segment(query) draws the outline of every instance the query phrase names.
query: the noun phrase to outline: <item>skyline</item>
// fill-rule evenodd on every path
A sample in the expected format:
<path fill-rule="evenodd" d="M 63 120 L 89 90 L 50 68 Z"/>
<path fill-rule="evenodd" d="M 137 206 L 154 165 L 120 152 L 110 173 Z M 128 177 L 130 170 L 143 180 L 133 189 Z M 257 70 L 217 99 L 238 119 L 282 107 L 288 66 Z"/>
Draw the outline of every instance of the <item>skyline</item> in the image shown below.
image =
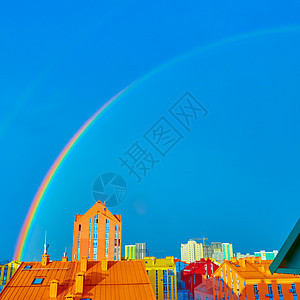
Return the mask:
<path fill-rule="evenodd" d="M 38 259 L 43 247 L 44 230 L 48 232 L 52 257 L 59 258 L 66 247 L 70 249 L 75 214 L 84 212 L 94 203 L 93 184 L 97 178 L 109 173 L 117 174 L 125 180 L 127 195 L 122 203 L 110 208 L 113 213 L 122 215 L 124 230 L 122 252 L 126 243 L 147 242 L 153 252 L 180 257 L 180 243 L 188 241 L 191 237 L 206 236 L 212 241 L 230 242 L 239 252 L 270 251 L 280 248 L 290 229 L 299 217 L 299 117 L 299 78 L 300 24 L 296 13 L 298 4 L 291 0 L 289 9 L 277 3 L 271 8 L 256 1 L 252 4 L 229 3 L 230 10 L 221 18 L 220 11 L 226 7 L 220 3 L 219 11 L 209 4 L 182 5 L 176 2 L 172 7 L 162 3 L 158 11 L 156 2 L 150 5 L 150 14 L 138 11 L 134 1 L 114 8 L 108 4 L 91 4 L 85 8 L 85 16 L 76 1 L 65 19 L 58 19 L 52 29 L 51 9 L 45 13 L 50 19 L 43 24 L 43 13 L 31 18 L 30 3 L 22 16 L 22 5 L 14 12 L 17 17 L 14 27 L 7 17 L 12 6 L 6 4 L 6 13 L 1 22 L 7 22 L 3 34 L 4 46 L 1 50 L 3 80 L 0 87 L 1 197 L 4 223 L 10 229 L 0 231 L 0 239 L 6 243 L 0 250 L 0 259 L 11 259 L 22 224 L 35 195 L 49 169 L 70 139 L 98 109 L 127 86 L 135 82 L 128 92 L 118 98 L 89 128 L 65 160 L 50 184 L 32 226 L 24 256 L 25 260 Z M 156 162 L 140 183 L 120 161 L 137 141 L 145 149 L 153 154 Z M 158 122 L 171 125 L 177 139 L 175 147 L 155 149 L 147 134 Z M 186 128 L 171 109 L 187 92 L 203 113 L 191 121 L 191 127 Z M 240 12 L 255 11 L 259 7 L 260 14 L 254 23 L 251 13 L 244 18 L 237 18 Z M 122 16 L 119 20 L 124 28 L 114 23 L 115 15 Z M 75 21 L 77 15 L 82 17 L 82 29 Z M 150 26 L 148 20 L 153 16 L 159 19 Z M 182 16 L 185 22 L 176 20 Z M 52 10 L 59 4 L 54 2 Z M 29 38 L 28 44 L 23 40 Z"/>

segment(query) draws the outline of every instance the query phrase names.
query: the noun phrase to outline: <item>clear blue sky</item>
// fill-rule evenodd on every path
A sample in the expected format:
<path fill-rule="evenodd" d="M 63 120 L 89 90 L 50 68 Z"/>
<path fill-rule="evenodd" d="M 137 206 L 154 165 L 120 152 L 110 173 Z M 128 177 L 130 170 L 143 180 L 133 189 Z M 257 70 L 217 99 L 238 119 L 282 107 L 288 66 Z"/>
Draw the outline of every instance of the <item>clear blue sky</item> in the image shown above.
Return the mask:
<path fill-rule="evenodd" d="M 66 247 L 71 248 L 74 217 L 76 213 L 84 213 L 93 203 L 91 188 L 96 177 L 106 172 L 116 172 L 124 178 L 129 189 L 123 204 L 111 209 L 113 213 L 121 213 L 123 220 L 123 243 L 147 242 L 152 255 L 160 256 L 171 255 L 179 256 L 180 244 L 191 238 L 206 236 L 211 241 L 232 242 L 235 251 L 248 252 L 278 249 L 298 218 L 300 209 L 299 172 L 300 163 L 299 118 L 300 36 L 299 1 L 255 1 L 248 3 L 237 1 L 164 1 L 152 1 L 147 4 L 137 1 L 99 3 L 94 1 L 10 2 L 2 3 L 0 11 L 0 160 L 1 238 L 0 260 L 11 259 L 18 234 L 33 197 L 48 169 L 66 143 L 84 122 L 105 102 L 129 84 L 139 79 L 138 83 L 107 110 L 72 151 L 50 187 L 37 217 L 26 254 L 26 259 L 39 259 L 42 252 L 44 231 L 47 230 L 50 246 L 49 253 L 58 260 Z M 162 116 L 174 122 L 168 110 L 188 90 L 208 111 L 207 116 L 193 123 L 191 133 L 175 123 L 183 138 L 139 184 L 117 160 L 135 141 L 143 139 L 143 134 Z"/>

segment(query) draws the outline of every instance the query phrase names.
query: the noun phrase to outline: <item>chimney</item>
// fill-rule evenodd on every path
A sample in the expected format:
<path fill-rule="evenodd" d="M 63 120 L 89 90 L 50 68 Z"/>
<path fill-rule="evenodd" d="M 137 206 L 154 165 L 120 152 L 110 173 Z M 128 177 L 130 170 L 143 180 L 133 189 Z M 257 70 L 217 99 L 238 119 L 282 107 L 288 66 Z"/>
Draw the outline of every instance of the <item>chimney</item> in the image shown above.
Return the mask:
<path fill-rule="evenodd" d="M 47 254 L 43 254 L 42 257 L 42 266 L 47 266 L 48 265 L 50 260 L 50 256 Z"/>
<path fill-rule="evenodd" d="M 68 257 L 67 256 L 63 256 L 62 258 L 62 262 L 68 262 Z"/>
<path fill-rule="evenodd" d="M 251 263 L 254 263 L 254 257 L 247 257 L 246 260 L 247 261 Z"/>
<path fill-rule="evenodd" d="M 56 299 L 58 294 L 58 281 L 54 279 L 54 281 L 53 279 L 50 283 L 50 298 L 52 298 Z"/>
<path fill-rule="evenodd" d="M 81 257 L 80 268 L 81 272 L 85 273 L 87 270 L 88 261 L 87 257 L 83 257 L 85 256 Z"/>
<path fill-rule="evenodd" d="M 232 263 L 237 263 L 237 258 L 236 257 L 232 257 L 231 260 Z"/>
<path fill-rule="evenodd" d="M 255 257 L 255 261 L 259 263 L 261 263 L 261 257 Z"/>
<path fill-rule="evenodd" d="M 241 258 L 238 260 L 239 264 L 240 267 L 244 267 L 245 269 L 246 265 L 245 258 Z"/>
<path fill-rule="evenodd" d="M 82 272 L 78 272 L 75 277 L 75 293 L 78 294 L 83 294 L 84 284 L 84 273 Z"/>
<path fill-rule="evenodd" d="M 107 271 L 108 267 L 108 263 L 107 258 L 103 258 L 101 261 L 101 270 L 103 271 Z"/>

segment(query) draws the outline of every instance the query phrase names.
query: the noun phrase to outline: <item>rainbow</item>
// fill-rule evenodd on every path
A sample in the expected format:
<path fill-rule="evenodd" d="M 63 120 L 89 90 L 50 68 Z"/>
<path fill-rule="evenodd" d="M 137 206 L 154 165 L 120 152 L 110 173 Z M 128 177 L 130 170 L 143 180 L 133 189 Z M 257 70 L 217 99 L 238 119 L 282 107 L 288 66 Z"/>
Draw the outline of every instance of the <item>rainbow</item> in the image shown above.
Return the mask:
<path fill-rule="evenodd" d="M 50 168 L 43 180 L 40 186 L 35 195 L 27 214 L 18 238 L 17 244 L 15 248 L 14 256 L 14 260 L 22 261 L 24 254 L 24 250 L 28 240 L 29 233 L 31 230 L 32 224 L 41 203 L 41 201 L 53 177 L 60 166 L 67 156 L 83 134 L 89 127 L 105 109 L 109 107 L 109 105 L 132 86 L 133 84 L 132 84 L 121 91 L 108 101 L 93 114 L 81 127 L 69 141 L 60 153 Z"/>
<path fill-rule="evenodd" d="M 197 53 L 205 51 L 224 45 L 243 39 L 268 34 L 291 31 L 300 31 L 300 25 L 296 26 L 291 26 L 267 29 L 246 33 L 241 34 L 223 39 L 207 45 L 202 46 L 186 54 L 185 54 L 163 64 L 146 75 L 137 81 L 134 82 L 116 95 L 108 101 L 85 122 L 67 144 L 54 162 L 44 178 L 33 200 L 24 222 L 16 244 L 14 255 L 14 260 L 22 261 L 24 255 L 24 251 L 33 222 L 35 216 L 37 212 L 43 197 L 48 187 L 50 182 L 58 169 L 73 147 L 87 129 L 106 108 L 115 100 L 132 86 L 142 82 L 171 65 Z"/>

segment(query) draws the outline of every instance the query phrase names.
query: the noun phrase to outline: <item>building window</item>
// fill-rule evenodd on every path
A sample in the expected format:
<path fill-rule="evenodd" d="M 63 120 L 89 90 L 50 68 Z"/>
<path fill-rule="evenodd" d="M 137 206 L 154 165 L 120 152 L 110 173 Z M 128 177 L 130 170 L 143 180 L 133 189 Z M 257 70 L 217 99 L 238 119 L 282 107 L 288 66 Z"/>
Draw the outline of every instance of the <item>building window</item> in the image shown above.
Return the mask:
<path fill-rule="evenodd" d="M 283 296 L 281 284 L 278 284 L 278 288 L 279 300 L 283 300 Z"/>
<path fill-rule="evenodd" d="M 254 290 L 255 300 L 259 300 L 259 294 L 258 285 L 254 285 L 253 288 L 254 286 Z"/>
<path fill-rule="evenodd" d="M 88 259 L 90 259 L 91 245 L 91 230 L 92 222 L 92 218 L 90 218 L 89 233 L 89 244 L 88 255 Z"/>
<path fill-rule="evenodd" d="M 81 230 L 81 225 L 79 225 L 78 240 L 78 251 L 77 260 L 79 260 L 80 252 L 80 244 Z"/>
<path fill-rule="evenodd" d="M 105 239 L 106 237 L 105 242 L 105 257 L 108 258 L 109 246 L 109 219 L 106 219 L 106 232 Z"/>
<path fill-rule="evenodd" d="M 11 263 L 10 274 L 9 280 L 10 278 L 11 280 L 11 278 L 13 274 L 13 263 Z"/>
<path fill-rule="evenodd" d="M 163 270 L 163 285 L 164 299 L 168 299 L 168 288 L 167 275 L 167 271 L 165 270 Z"/>
<path fill-rule="evenodd" d="M 98 214 L 94 216 L 94 230 L 93 247 L 93 260 L 97 260 L 97 253 L 98 237 Z"/>
<path fill-rule="evenodd" d="M 296 287 L 294 283 L 292 283 L 291 286 L 290 292 L 291 292 L 293 296 L 293 300 L 297 300 L 297 298 Z"/>
<path fill-rule="evenodd" d="M 5 265 L 4 270 L 3 277 L 2 281 L 3 279 L 2 285 L 5 285 L 7 280 L 7 277 L 8 265 Z"/>
<path fill-rule="evenodd" d="M 36 284 L 42 284 L 42 283 L 44 279 L 45 278 L 34 278 L 33 282 L 31 283 L 35 285 Z"/>
<path fill-rule="evenodd" d="M 268 284 L 268 295 L 270 300 L 273 300 L 274 299 L 273 295 L 272 284 Z"/>
<path fill-rule="evenodd" d="M 158 288 L 158 270 L 156 270 L 156 299 L 158 299 L 158 291 L 159 293 Z"/>
<path fill-rule="evenodd" d="M 25 270 L 30 270 L 32 267 L 32 265 L 27 265 L 22 269 Z"/>

